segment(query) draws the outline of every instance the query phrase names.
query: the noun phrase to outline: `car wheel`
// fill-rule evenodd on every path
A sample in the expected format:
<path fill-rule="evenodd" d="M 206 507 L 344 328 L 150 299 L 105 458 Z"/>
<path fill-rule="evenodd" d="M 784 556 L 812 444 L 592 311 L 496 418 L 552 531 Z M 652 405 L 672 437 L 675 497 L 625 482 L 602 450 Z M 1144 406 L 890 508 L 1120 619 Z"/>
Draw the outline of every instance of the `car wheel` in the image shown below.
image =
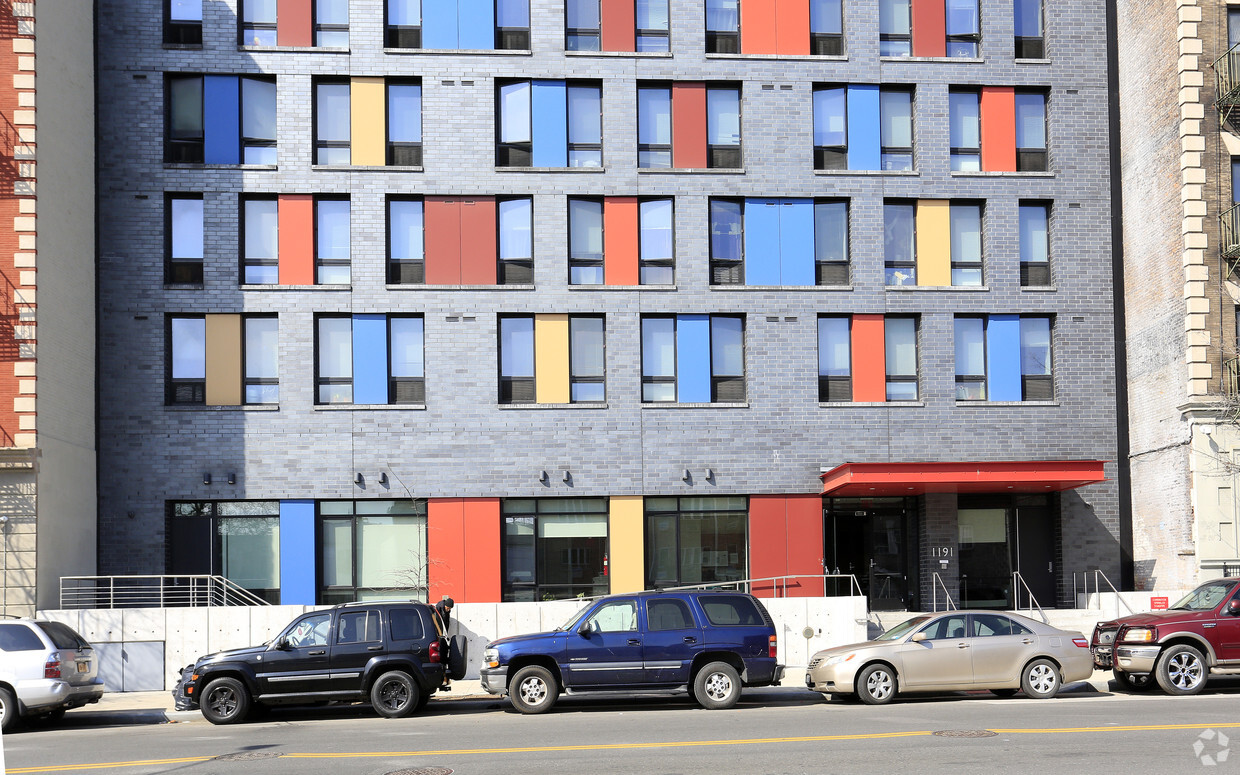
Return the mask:
<path fill-rule="evenodd" d="M 250 703 L 249 695 L 244 685 L 237 679 L 225 677 L 216 679 L 207 684 L 200 701 L 201 710 L 204 717 L 213 724 L 230 724 L 239 722 L 246 717 Z"/>
<path fill-rule="evenodd" d="M 694 698 L 705 709 L 725 709 L 733 707 L 739 700 L 741 689 L 740 676 L 733 666 L 725 662 L 715 662 L 705 665 L 695 676 L 693 687 Z"/>
<path fill-rule="evenodd" d="M 1060 673 L 1054 663 L 1046 659 L 1037 659 L 1026 665 L 1022 673 L 1021 688 L 1027 697 L 1035 699 L 1046 699 L 1054 697 L 1058 692 L 1061 686 Z"/>
<path fill-rule="evenodd" d="M 16 727 L 20 717 L 19 713 L 18 705 L 12 692 L 5 688 L 0 687 L 0 731 L 7 733 Z"/>
<path fill-rule="evenodd" d="M 887 704 L 896 695 L 898 684 L 894 671 L 886 665 L 880 664 L 874 664 L 863 669 L 858 675 L 855 685 L 859 699 L 866 704 L 873 705 Z"/>
<path fill-rule="evenodd" d="M 1204 688 L 1208 671 L 1201 651 L 1186 644 L 1178 644 L 1170 647 L 1163 651 L 1155 665 L 1155 676 L 1158 684 L 1168 695 L 1193 695 L 1198 693 Z"/>
<path fill-rule="evenodd" d="M 1129 673 L 1121 671 L 1114 671 L 1113 674 L 1116 681 L 1124 690 L 1135 692 L 1144 691 L 1150 689 L 1154 683 L 1151 674 L 1145 673 Z"/>
<path fill-rule="evenodd" d="M 379 715 L 385 718 L 401 718 L 409 715 L 416 709 L 421 692 L 408 674 L 400 671 L 391 671 L 381 675 L 371 687 L 370 696 L 372 706 Z"/>
<path fill-rule="evenodd" d="M 526 714 L 536 714 L 543 713 L 551 709 L 558 698 L 558 684 L 550 671 L 540 666 L 533 665 L 522 668 L 514 675 L 510 687 L 510 698 L 514 707 L 519 711 Z"/>
<path fill-rule="evenodd" d="M 1014 688 L 1001 688 L 999 689 L 994 689 L 988 690 L 994 695 L 1001 698 L 1009 698 L 1015 696 L 1019 690 Z"/>

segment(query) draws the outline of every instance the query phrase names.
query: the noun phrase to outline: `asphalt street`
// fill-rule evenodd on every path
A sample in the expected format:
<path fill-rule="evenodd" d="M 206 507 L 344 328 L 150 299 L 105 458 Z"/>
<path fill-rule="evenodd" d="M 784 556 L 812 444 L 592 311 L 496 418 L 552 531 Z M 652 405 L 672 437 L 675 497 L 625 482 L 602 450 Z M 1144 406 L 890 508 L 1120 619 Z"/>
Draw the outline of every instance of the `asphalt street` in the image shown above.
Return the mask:
<path fill-rule="evenodd" d="M 1133 696 L 1081 683 L 1053 700 L 999 699 L 985 692 L 907 698 L 877 709 L 854 702 L 829 701 L 794 686 L 747 690 L 737 708 L 727 711 L 702 711 L 686 696 L 564 697 L 549 715 L 524 717 L 493 697 L 433 702 L 425 714 L 401 720 L 382 720 L 363 706 L 277 711 L 261 722 L 218 728 L 190 715 L 169 723 L 150 717 L 71 713 L 60 723 L 3 736 L 7 773 L 249 773 L 446 775 L 453 773 L 748 773 L 919 772 L 993 773 L 1000 769 L 1086 772 L 1131 769 L 1174 772 L 1240 770 L 1240 679 L 1225 679 L 1197 697 L 1173 698 L 1154 692 Z"/>

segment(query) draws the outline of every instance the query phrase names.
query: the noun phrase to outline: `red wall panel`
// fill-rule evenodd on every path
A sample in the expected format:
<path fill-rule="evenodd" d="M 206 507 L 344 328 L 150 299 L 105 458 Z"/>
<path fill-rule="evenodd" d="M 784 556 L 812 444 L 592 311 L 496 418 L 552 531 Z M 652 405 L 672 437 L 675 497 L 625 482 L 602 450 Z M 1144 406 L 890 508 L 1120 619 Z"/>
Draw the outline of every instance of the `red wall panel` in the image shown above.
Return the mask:
<path fill-rule="evenodd" d="M 777 43 L 776 12 L 771 0 L 741 0 L 740 9 L 741 50 L 745 54 L 778 54 Z"/>
<path fill-rule="evenodd" d="M 673 139 L 673 166 L 677 168 L 689 168 L 698 169 L 707 167 L 707 156 L 706 137 L 707 133 L 705 84 L 698 82 L 675 82 L 672 87 Z"/>
<path fill-rule="evenodd" d="M 885 402 L 886 395 L 884 316 L 875 314 L 857 314 L 852 317 L 851 335 L 853 402 Z"/>
<path fill-rule="evenodd" d="M 277 45 L 282 46 L 292 46 L 309 47 L 314 45 L 313 39 L 312 4 L 313 0 L 278 0 L 277 11 Z"/>
<path fill-rule="evenodd" d="M 278 278 L 281 285 L 311 285 L 315 283 L 314 240 L 314 207 L 312 195 L 279 195 L 278 200 Z"/>
<path fill-rule="evenodd" d="M 605 285 L 639 285 L 639 210 L 637 197 L 607 197 L 604 202 L 604 257 Z"/>
<path fill-rule="evenodd" d="M 912 48 L 912 55 L 916 57 L 946 57 L 945 0 L 911 0 Z"/>
<path fill-rule="evenodd" d="M 464 502 L 460 499 L 441 499 L 433 498 L 428 500 L 428 531 L 427 536 L 428 554 L 431 560 L 428 564 L 429 601 L 435 602 L 447 595 L 459 603 L 465 600 L 466 559 Z"/>
<path fill-rule="evenodd" d="M 809 3 L 804 0 L 776 0 L 775 16 L 776 28 L 776 52 L 783 55 L 809 55 L 810 23 Z"/>
<path fill-rule="evenodd" d="M 824 537 L 822 497 L 818 494 L 792 495 L 786 497 L 787 575 L 820 576 L 823 572 Z M 807 597 L 822 596 L 826 593 L 822 579 L 801 578 L 788 580 L 787 597 Z"/>
<path fill-rule="evenodd" d="M 425 221 L 424 229 L 425 284 L 461 285 L 461 220 L 459 199 L 454 197 L 436 197 L 426 196 L 424 202 Z"/>
<path fill-rule="evenodd" d="M 501 528 L 500 505 L 498 498 L 467 498 L 462 500 L 465 543 L 465 572 L 463 598 L 454 598 L 468 602 L 500 602 L 502 593 L 501 582 Z"/>
<path fill-rule="evenodd" d="M 787 550 L 788 532 L 785 496 L 751 496 L 749 503 L 749 578 L 763 578 L 785 575 L 788 562 Z M 752 593 L 760 597 L 775 597 L 773 582 L 753 584 Z"/>
<path fill-rule="evenodd" d="M 979 106 L 981 142 L 981 163 L 983 171 L 1016 171 L 1016 145 L 1014 87 L 982 87 Z"/>
<path fill-rule="evenodd" d="M 601 47 L 603 51 L 634 52 L 636 47 L 634 0 L 601 0 Z"/>
<path fill-rule="evenodd" d="M 496 202 L 494 197 L 477 197 L 463 200 L 460 207 L 460 283 L 468 285 L 494 285 L 497 281 L 497 225 Z"/>

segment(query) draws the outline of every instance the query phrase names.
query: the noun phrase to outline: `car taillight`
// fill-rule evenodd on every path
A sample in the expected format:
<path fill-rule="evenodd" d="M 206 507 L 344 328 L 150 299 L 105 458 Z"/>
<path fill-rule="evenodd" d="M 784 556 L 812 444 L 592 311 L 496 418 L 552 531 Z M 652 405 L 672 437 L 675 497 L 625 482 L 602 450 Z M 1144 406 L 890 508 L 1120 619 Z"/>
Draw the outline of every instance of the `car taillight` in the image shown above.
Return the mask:
<path fill-rule="evenodd" d="M 45 664 L 44 673 L 44 677 L 50 679 L 57 679 L 61 678 L 60 662 L 57 656 L 52 655 L 48 658 Z"/>
<path fill-rule="evenodd" d="M 769 657 L 773 659 L 777 658 L 777 635 L 771 635 L 768 640 L 769 648 Z"/>
<path fill-rule="evenodd" d="M 1082 637 L 1083 638 L 1074 638 L 1073 641 L 1074 645 L 1081 648 L 1088 648 L 1089 644 L 1086 639 Z"/>
<path fill-rule="evenodd" d="M 429 658 L 432 663 L 439 663 L 441 660 L 441 646 L 439 641 L 433 641 L 429 647 Z"/>

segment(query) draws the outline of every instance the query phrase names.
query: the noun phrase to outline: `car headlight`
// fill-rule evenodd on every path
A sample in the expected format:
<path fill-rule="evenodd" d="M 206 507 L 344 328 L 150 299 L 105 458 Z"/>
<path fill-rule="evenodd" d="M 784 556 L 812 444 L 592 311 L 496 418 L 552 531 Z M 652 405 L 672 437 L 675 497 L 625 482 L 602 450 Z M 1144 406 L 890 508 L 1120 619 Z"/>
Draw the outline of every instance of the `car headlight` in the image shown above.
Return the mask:
<path fill-rule="evenodd" d="M 1126 629 L 1122 637 L 1124 642 L 1131 643 L 1150 643 L 1156 641 L 1156 632 L 1155 628 L 1138 627 Z"/>
<path fill-rule="evenodd" d="M 488 648 L 484 650 L 483 657 L 484 666 L 491 668 L 499 667 L 499 654 L 498 649 Z"/>
<path fill-rule="evenodd" d="M 855 653 L 846 654 L 833 656 L 827 659 L 823 665 L 828 667 L 834 665 L 849 661 L 855 657 Z"/>

